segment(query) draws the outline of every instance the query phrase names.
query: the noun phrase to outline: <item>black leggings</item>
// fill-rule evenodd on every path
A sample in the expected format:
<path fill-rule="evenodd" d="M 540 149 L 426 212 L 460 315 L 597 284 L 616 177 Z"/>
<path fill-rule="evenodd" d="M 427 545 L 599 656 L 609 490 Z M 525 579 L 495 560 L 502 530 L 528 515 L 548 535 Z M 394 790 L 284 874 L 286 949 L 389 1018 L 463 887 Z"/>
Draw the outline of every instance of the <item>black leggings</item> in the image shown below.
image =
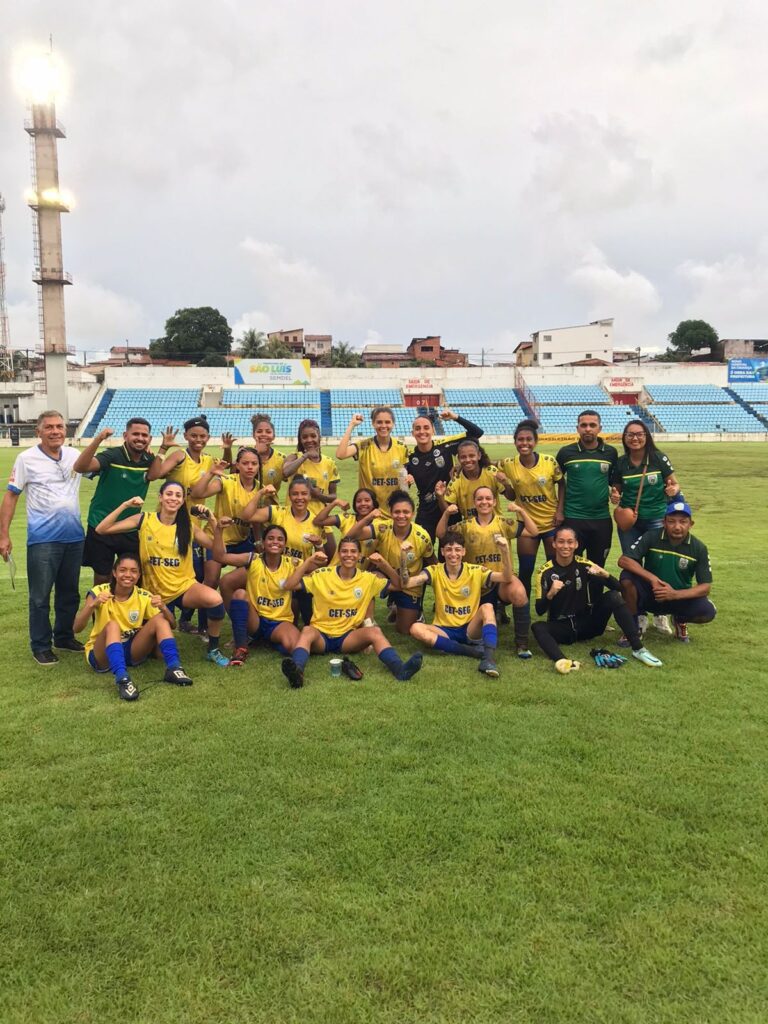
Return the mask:
<path fill-rule="evenodd" d="M 578 641 L 591 639 L 604 633 L 609 619 L 612 615 L 628 639 L 633 650 L 641 650 L 642 644 L 635 620 L 618 592 L 610 591 L 602 596 L 592 610 L 569 618 L 545 621 L 538 621 L 531 626 L 533 634 L 542 651 L 553 661 L 557 661 L 564 657 L 560 644 L 571 644 Z"/>

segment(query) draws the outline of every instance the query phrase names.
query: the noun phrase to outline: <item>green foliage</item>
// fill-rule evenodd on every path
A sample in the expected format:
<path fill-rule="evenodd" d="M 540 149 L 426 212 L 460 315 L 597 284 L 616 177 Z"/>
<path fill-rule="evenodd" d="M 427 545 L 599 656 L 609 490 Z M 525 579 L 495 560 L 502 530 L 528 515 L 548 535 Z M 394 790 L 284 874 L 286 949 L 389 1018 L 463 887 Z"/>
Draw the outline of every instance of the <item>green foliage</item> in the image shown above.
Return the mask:
<path fill-rule="evenodd" d="M 238 342 L 238 355 L 242 358 L 252 359 L 265 358 L 265 353 L 268 343 L 267 335 L 263 332 L 252 329 L 247 329 Z"/>
<path fill-rule="evenodd" d="M 689 359 L 694 351 L 707 348 L 715 355 L 719 339 L 717 331 L 708 323 L 702 320 L 687 320 L 679 323 L 676 329 L 667 336 L 671 347 L 667 351 L 674 359 L 681 360 Z"/>
<path fill-rule="evenodd" d="M 331 353 L 326 364 L 325 359 L 323 365 L 341 368 L 357 368 L 363 365 L 361 355 L 355 351 L 349 343 L 341 341 L 332 346 Z"/>
<path fill-rule="evenodd" d="M 294 354 L 291 349 L 286 343 L 275 337 L 267 341 L 262 358 L 279 359 L 284 359 L 295 358 Z"/>
<path fill-rule="evenodd" d="M 665 662 L 659 671 L 631 662 L 617 673 L 597 670 L 586 655 L 592 642 L 569 647 L 585 664 L 581 672 L 563 678 L 538 654 L 524 665 L 512 653 L 512 626 L 500 630 L 501 680 L 482 679 L 471 661 L 426 654 L 424 670 L 409 684 L 394 683 L 373 654 L 356 657 L 366 675 L 361 684 L 329 677 L 327 657 L 310 659 L 305 690 L 289 692 L 279 671 L 279 655 L 259 646 L 240 670 L 219 670 L 204 661 L 204 646 L 193 637 L 179 636 L 182 659 L 196 682 L 188 691 L 157 684 L 162 671 L 152 659 L 133 672 L 143 695 L 134 706 L 119 703 L 110 676 L 96 675 L 74 654 L 49 671 L 34 667 L 28 650 L 22 497 L 12 529 L 19 572 L 15 593 L 0 562 L 4 672 L 0 695 L 0 876 L 2 880 L 0 1020 L 5 1024 L 225 1024 L 464 1024 L 757 1024 L 768 1019 L 768 866 L 766 785 L 768 693 L 759 681 L 765 643 L 760 518 L 743 514 L 768 502 L 762 445 L 755 444 L 662 445 L 695 508 L 695 531 L 711 548 L 719 615 L 685 647 L 651 630 L 647 646 Z M 357 464 L 342 461 L 340 495 L 349 499 L 356 485 Z M 417 645 L 384 627 L 403 655 Z M 0 467 L 6 479 L 15 452 L 0 449 Z M 95 482 L 84 480 L 82 505 L 85 510 Z M 490 445 L 493 459 L 512 451 Z"/>
<path fill-rule="evenodd" d="M 165 322 L 165 337 L 150 342 L 150 353 L 153 357 L 160 358 L 187 360 L 200 365 L 226 365 L 226 361 L 220 362 L 203 362 L 212 355 L 226 356 L 231 352 L 232 333 L 225 317 L 217 310 L 211 307 L 198 307 L 179 310 Z"/>

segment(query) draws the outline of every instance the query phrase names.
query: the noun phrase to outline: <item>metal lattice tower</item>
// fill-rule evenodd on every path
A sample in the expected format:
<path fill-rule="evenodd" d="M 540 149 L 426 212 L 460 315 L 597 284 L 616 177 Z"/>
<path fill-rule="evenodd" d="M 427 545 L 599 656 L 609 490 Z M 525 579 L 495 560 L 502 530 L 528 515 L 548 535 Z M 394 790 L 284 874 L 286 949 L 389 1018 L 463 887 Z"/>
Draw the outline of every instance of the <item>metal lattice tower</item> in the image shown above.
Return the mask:
<path fill-rule="evenodd" d="M 5 210 L 5 200 L 0 193 L 0 380 L 12 380 L 14 375 L 13 360 L 10 339 L 6 294 L 6 283 L 4 234 L 2 222 L 2 215 Z"/>

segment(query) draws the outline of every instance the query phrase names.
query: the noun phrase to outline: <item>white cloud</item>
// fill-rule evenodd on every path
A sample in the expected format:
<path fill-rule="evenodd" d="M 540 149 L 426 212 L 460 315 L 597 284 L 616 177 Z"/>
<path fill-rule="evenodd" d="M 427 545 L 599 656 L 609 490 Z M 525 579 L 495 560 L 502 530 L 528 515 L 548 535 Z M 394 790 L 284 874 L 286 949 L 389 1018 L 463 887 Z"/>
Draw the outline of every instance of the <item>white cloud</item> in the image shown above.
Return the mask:
<path fill-rule="evenodd" d="M 358 322 L 367 312 L 370 304 L 363 296 L 349 289 L 338 289 L 329 276 L 304 258 L 289 255 L 282 246 L 248 237 L 240 244 L 248 257 L 248 263 L 255 281 L 261 304 L 274 329 L 300 327 L 315 332 L 332 331 L 340 323 Z"/>
<path fill-rule="evenodd" d="M 618 120 L 601 121 L 594 115 L 582 112 L 558 113 L 545 117 L 533 132 L 533 137 L 541 147 L 529 190 L 538 197 L 546 207 L 575 214 L 603 213 L 607 210 L 627 207 L 657 199 L 665 194 L 667 186 L 650 157 L 642 152 L 637 139 Z"/>
<path fill-rule="evenodd" d="M 146 345 L 148 340 L 148 323 L 140 305 L 133 300 L 91 281 L 79 278 L 72 287 L 65 289 L 65 315 L 68 344 L 81 351 L 124 344 L 126 339 L 138 345 Z M 31 296 L 8 304 L 9 322 L 13 348 L 33 348 L 40 339 L 37 300 L 31 286 L 23 291 Z"/>
<path fill-rule="evenodd" d="M 647 277 L 632 269 L 621 271 L 610 265 L 604 253 L 594 246 L 584 254 L 581 264 L 570 272 L 568 279 L 572 285 L 588 298 L 589 305 L 587 317 L 591 320 L 613 316 L 617 322 L 616 340 L 618 344 L 641 344 L 653 336 L 652 322 L 662 305 L 660 296 L 655 286 Z"/>
<path fill-rule="evenodd" d="M 267 333 L 277 328 L 268 314 L 260 310 L 253 310 L 243 313 L 231 326 L 233 338 L 236 342 L 246 331 L 250 330 Z"/>
<path fill-rule="evenodd" d="M 728 254 L 722 260 L 710 262 L 688 260 L 677 268 L 678 275 L 694 292 L 685 305 L 683 318 L 704 319 L 711 323 L 722 337 L 764 338 L 768 332 L 768 247 L 764 241 L 752 259 L 741 253 Z"/>

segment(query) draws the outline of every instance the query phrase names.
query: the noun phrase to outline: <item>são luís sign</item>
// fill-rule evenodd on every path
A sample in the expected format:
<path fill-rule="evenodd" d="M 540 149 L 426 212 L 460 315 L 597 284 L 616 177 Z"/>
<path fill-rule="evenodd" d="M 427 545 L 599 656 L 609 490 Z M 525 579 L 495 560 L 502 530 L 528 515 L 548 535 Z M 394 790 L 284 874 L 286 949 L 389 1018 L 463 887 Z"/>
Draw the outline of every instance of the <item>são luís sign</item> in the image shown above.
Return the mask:
<path fill-rule="evenodd" d="M 235 384 L 242 385 L 287 385 L 310 386 L 310 362 L 306 359 L 240 359 L 234 365 L 234 374 Z"/>

